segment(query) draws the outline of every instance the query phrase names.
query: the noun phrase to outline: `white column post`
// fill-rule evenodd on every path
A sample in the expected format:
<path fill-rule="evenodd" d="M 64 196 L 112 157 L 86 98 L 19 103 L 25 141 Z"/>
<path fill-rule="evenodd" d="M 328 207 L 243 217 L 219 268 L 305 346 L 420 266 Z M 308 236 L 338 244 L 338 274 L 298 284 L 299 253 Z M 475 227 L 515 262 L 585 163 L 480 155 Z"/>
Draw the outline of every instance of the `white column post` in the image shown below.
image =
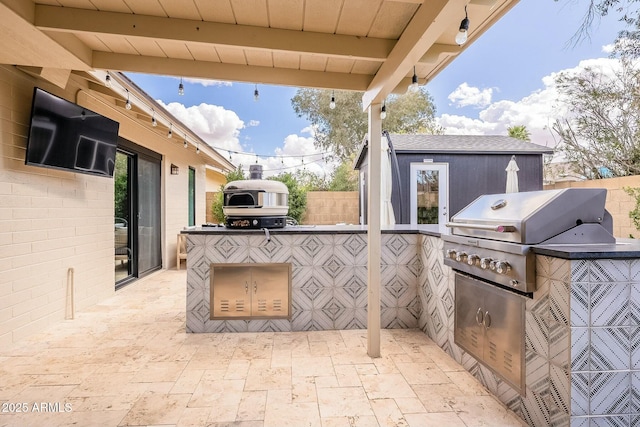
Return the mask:
<path fill-rule="evenodd" d="M 380 334 L 381 316 L 380 301 L 381 255 L 381 147 L 382 130 L 380 115 L 381 103 L 372 103 L 368 109 L 368 163 L 367 167 L 368 173 L 368 216 L 367 220 L 368 228 L 368 283 L 367 352 L 370 357 L 380 357 Z"/>

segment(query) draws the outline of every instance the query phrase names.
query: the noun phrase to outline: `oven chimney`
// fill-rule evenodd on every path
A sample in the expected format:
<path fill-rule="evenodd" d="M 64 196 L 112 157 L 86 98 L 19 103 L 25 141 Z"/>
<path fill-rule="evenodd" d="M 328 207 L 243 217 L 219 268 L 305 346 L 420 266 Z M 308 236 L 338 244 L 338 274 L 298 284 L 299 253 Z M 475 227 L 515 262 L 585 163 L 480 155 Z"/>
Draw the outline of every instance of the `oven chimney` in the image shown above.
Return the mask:
<path fill-rule="evenodd" d="M 251 164 L 249 168 L 250 179 L 258 179 L 258 180 L 262 179 L 263 175 L 263 170 L 262 165 L 255 164 Z"/>

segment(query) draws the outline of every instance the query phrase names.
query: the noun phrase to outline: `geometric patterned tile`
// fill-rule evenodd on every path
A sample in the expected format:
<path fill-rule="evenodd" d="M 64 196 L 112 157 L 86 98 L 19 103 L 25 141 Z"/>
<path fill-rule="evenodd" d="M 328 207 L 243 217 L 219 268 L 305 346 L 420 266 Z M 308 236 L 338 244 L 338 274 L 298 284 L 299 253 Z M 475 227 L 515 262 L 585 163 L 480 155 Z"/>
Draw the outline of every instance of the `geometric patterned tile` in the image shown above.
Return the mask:
<path fill-rule="evenodd" d="M 630 305 L 629 310 L 630 314 L 629 325 L 636 326 L 640 325 L 640 282 L 635 282 L 631 283 L 630 288 L 630 299 L 629 297 Z"/>
<path fill-rule="evenodd" d="M 617 327 L 615 328 L 590 328 L 591 332 L 590 345 L 590 371 L 596 371 L 625 370 L 630 370 L 630 345 L 631 343 L 629 327 Z"/>
<path fill-rule="evenodd" d="M 572 283 L 571 288 L 570 310 L 571 314 L 570 319 L 570 323 L 572 327 L 577 326 L 586 326 L 589 324 L 590 316 L 589 293 L 589 283 Z"/>
<path fill-rule="evenodd" d="M 589 414 L 589 410 L 590 390 L 589 385 L 590 377 L 589 373 L 577 373 L 573 372 L 571 376 L 571 415 L 585 415 Z"/>
<path fill-rule="evenodd" d="M 527 311 L 525 314 L 525 347 L 527 352 L 533 352 L 545 359 L 548 359 L 549 339 L 549 326 L 543 317 L 534 314 L 534 313 Z"/>
<path fill-rule="evenodd" d="M 640 327 L 636 326 L 631 327 L 630 334 L 631 335 L 630 340 L 631 366 L 631 370 L 640 371 Z"/>
<path fill-rule="evenodd" d="M 526 398 L 522 400 L 522 404 L 521 408 L 522 418 L 531 426 L 550 426 L 550 417 L 548 405 L 548 401 L 542 396 L 530 390 L 526 390 Z"/>
<path fill-rule="evenodd" d="M 626 414 L 627 415 L 616 415 L 600 417 L 590 417 L 590 426 L 597 427 L 627 427 L 634 426 L 634 424 L 630 424 L 630 415 Z"/>
<path fill-rule="evenodd" d="M 550 363 L 560 368 L 567 370 L 571 368 L 571 348 L 570 333 L 571 329 L 569 327 L 552 321 L 549 327 L 549 344 L 548 342 L 549 359 Z"/>
<path fill-rule="evenodd" d="M 631 376 L 630 372 L 593 372 L 590 378 L 590 405 L 591 415 L 627 414 L 630 409 L 631 385 Z"/>
<path fill-rule="evenodd" d="M 571 341 L 571 372 L 585 371 L 589 371 L 589 338 L 590 340 L 589 328 L 581 328 L 571 328 L 571 335 L 570 333 Z"/>
<path fill-rule="evenodd" d="M 558 409 L 558 411 L 565 415 L 567 415 L 561 419 L 568 419 L 570 411 L 570 379 L 568 371 L 557 367 L 553 365 L 550 365 L 550 388 L 551 400 L 554 407 Z"/>
<path fill-rule="evenodd" d="M 630 412 L 634 414 L 640 414 L 640 370 L 632 372 L 631 397 L 631 401 Z"/>
<path fill-rule="evenodd" d="M 571 275 L 570 282 L 589 282 L 589 261 L 583 260 L 577 260 L 571 262 Z M 569 281 L 568 279 L 564 281 Z"/>
<path fill-rule="evenodd" d="M 624 326 L 629 324 L 629 309 L 630 285 L 621 283 L 592 283 L 590 289 L 591 326 Z"/>
<path fill-rule="evenodd" d="M 570 287 L 570 283 L 554 281 L 551 284 L 549 298 L 549 305 L 551 318 L 562 325 L 569 326 L 570 313 L 570 298 L 571 294 Z"/>
<path fill-rule="evenodd" d="M 589 281 L 593 283 L 602 282 L 628 282 L 630 279 L 630 264 L 625 260 L 617 260 L 604 259 L 600 260 L 594 260 L 589 263 L 589 272 L 590 274 Z"/>

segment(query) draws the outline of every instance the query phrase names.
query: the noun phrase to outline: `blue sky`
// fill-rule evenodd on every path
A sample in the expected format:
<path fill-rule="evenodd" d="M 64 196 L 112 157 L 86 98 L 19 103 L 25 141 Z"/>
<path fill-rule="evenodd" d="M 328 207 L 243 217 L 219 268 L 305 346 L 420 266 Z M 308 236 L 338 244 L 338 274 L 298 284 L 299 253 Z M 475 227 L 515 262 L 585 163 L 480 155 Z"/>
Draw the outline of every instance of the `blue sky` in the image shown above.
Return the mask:
<path fill-rule="evenodd" d="M 554 109 L 555 92 L 553 86 L 553 74 L 564 70 L 579 69 L 585 65 L 610 67 L 612 62 L 602 47 L 612 43 L 621 26 L 614 15 L 595 22 L 589 38 L 574 45 L 571 40 L 583 19 L 586 1 L 521 0 L 515 7 L 471 45 L 434 79 L 425 86 L 435 101 L 438 121 L 448 134 L 505 134 L 508 126 L 525 124 L 532 134 L 532 142 L 549 146 L 556 145 L 548 126 L 561 110 Z M 170 111 L 224 155 L 228 156 L 228 151 L 256 153 L 268 176 L 284 166 L 288 170 L 302 166 L 322 175 L 332 168 L 321 160 L 320 151 L 314 147 L 309 122 L 297 117 L 291 106 L 291 100 L 297 89 L 292 87 L 257 85 L 260 95 L 259 101 L 254 101 L 254 84 L 184 80 L 185 94 L 179 97 L 177 90 L 179 80 L 174 77 L 153 76 L 128 73 L 129 77 L 151 96 L 165 104 Z M 256 156 L 231 154 L 233 163 L 247 165 L 256 161 Z"/>

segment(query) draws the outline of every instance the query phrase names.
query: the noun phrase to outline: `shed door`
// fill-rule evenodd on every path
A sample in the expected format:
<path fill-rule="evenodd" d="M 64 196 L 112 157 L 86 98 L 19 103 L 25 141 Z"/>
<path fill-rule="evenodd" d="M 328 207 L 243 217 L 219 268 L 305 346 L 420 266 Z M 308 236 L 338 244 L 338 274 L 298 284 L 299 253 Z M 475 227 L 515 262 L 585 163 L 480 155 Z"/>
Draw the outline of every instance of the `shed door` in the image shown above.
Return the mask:
<path fill-rule="evenodd" d="M 448 207 L 448 164 L 444 163 L 410 163 L 410 205 L 411 213 L 410 220 L 411 225 L 428 224 L 444 224 L 449 220 Z"/>

